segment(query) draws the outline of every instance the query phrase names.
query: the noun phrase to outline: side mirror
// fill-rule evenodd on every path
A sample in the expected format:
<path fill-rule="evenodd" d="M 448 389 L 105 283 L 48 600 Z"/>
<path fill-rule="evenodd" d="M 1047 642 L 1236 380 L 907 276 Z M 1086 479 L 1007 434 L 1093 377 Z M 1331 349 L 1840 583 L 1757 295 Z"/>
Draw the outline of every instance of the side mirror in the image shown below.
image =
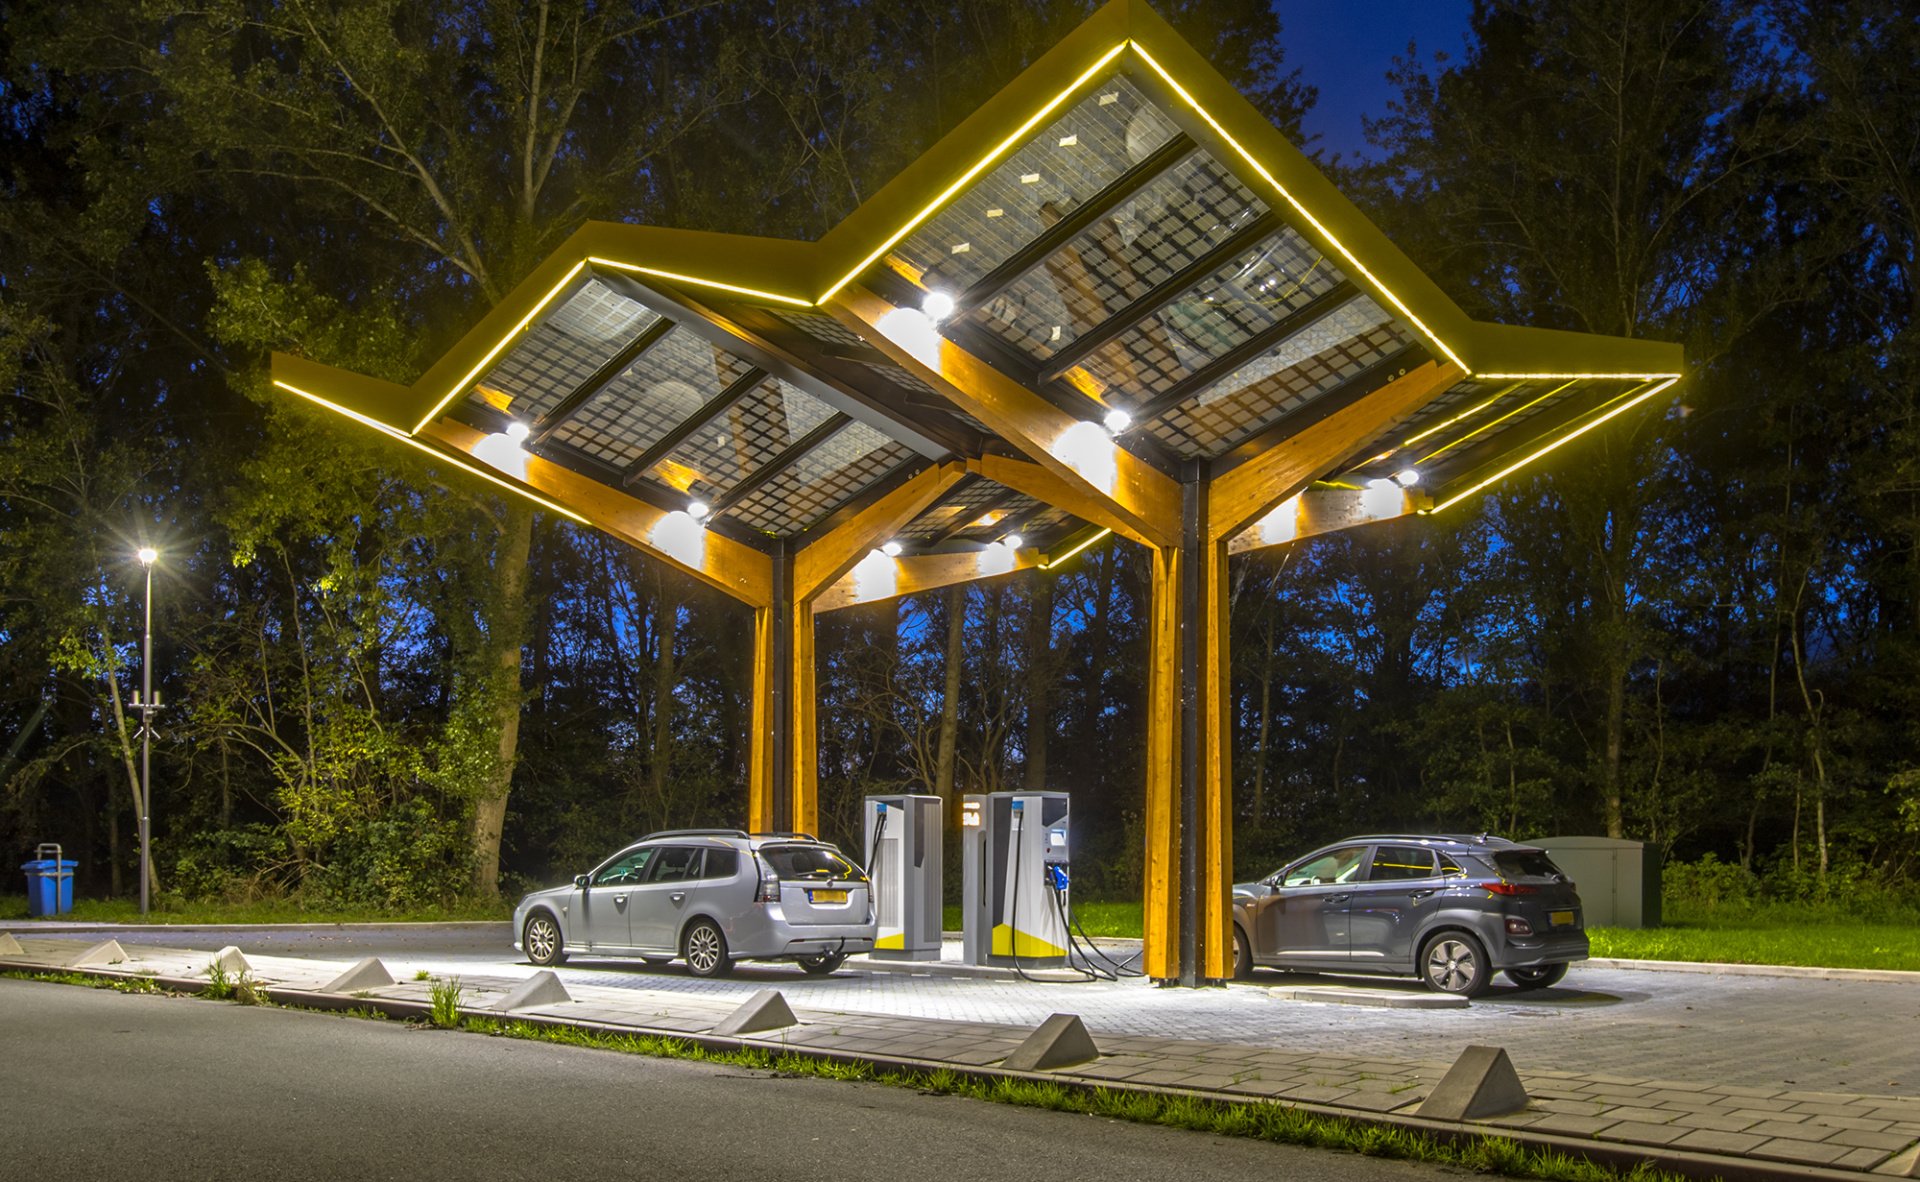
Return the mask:
<path fill-rule="evenodd" d="M 579 874 L 574 877 L 573 881 L 573 885 L 578 888 L 585 889 L 589 884 L 589 875 L 585 874 Z"/>

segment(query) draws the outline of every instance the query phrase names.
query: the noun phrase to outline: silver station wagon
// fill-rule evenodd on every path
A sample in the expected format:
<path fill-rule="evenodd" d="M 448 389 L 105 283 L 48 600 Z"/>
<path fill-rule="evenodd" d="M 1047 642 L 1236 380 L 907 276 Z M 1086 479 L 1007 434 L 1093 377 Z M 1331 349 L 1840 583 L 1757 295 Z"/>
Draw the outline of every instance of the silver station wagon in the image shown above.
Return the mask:
<path fill-rule="evenodd" d="M 1487 835 L 1380 835 L 1355 837 L 1314 852 L 1259 881 L 1234 885 L 1235 977 L 1248 977 L 1255 965 L 1293 970 L 1417 975 L 1430 989 L 1472 997 L 1485 992 L 1497 971 L 1525 990 L 1549 987 L 1561 980 L 1571 962 L 1588 959 L 1589 945 L 1576 888 L 1542 850 Z"/>
<path fill-rule="evenodd" d="M 727 975 L 735 960 L 791 959 L 812 975 L 831 973 L 851 954 L 871 951 L 877 932 L 867 875 L 831 844 L 797 833 L 750 835 L 740 830 L 704 829 L 657 832 L 622 850 L 566 886 L 530 893 L 519 902 L 514 915 L 515 947 L 537 965 L 554 965 L 574 954 L 602 957 L 638 957 L 651 966 L 682 958 L 696 977 Z"/>

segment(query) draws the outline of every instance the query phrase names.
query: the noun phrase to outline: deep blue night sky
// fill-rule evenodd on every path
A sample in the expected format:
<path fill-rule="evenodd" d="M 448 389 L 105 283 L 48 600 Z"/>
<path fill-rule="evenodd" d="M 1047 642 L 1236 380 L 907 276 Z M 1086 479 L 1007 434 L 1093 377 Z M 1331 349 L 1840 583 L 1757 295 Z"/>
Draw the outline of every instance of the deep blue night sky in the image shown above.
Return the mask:
<path fill-rule="evenodd" d="M 1395 56 L 1405 54 L 1409 40 L 1416 41 L 1420 58 L 1429 59 L 1436 50 L 1459 57 L 1472 0 L 1275 0 L 1274 5 L 1282 23 L 1287 65 L 1301 69 L 1303 80 L 1319 89 L 1319 101 L 1306 119 L 1306 129 L 1322 138 L 1313 146 L 1329 157 L 1337 154 L 1352 157 L 1369 155 L 1360 117 L 1384 115 L 1391 90 L 1385 76 Z"/>

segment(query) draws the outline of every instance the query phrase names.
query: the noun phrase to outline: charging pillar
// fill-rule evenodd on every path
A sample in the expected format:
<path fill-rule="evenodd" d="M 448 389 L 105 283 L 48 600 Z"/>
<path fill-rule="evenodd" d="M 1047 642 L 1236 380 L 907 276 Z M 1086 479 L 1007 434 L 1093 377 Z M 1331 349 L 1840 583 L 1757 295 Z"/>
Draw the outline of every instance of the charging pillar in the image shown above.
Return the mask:
<path fill-rule="evenodd" d="M 918 961 L 941 959 L 943 872 L 941 797 L 930 795 L 884 795 L 865 798 L 865 839 L 866 865 L 874 896 L 878 931 L 871 958 Z"/>
<path fill-rule="evenodd" d="M 1069 859 L 1069 796 L 1063 792 L 1003 792 L 965 796 L 962 811 L 963 885 L 963 962 L 978 965 L 1017 965 L 1023 969 L 1066 965 L 1069 944 L 1066 920 Z"/>

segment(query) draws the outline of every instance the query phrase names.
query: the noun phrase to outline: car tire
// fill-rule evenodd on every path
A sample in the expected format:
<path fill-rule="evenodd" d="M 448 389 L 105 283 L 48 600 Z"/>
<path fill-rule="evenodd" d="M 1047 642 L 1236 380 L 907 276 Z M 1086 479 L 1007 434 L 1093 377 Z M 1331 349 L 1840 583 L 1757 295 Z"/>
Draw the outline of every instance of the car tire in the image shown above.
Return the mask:
<path fill-rule="evenodd" d="M 696 977 L 714 978 L 727 976 L 731 972 L 732 964 L 724 934 L 713 920 L 701 919 L 689 926 L 683 938 L 682 951 L 690 972 Z"/>
<path fill-rule="evenodd" d="M 549 966 L 564 963 L 567 958 L 562 934 L 556 920 L 547 912 L 537 912 L 527 920 L 523 930 L 522 946 L 530 963 L 540 966 Z"/>
<path fill-rule="evenodd" d="M 1232 977 L 1236 980 L 1248 980 L 1252 977 L 1253 962 L 1249 940 L 1244 931 L 1236 925 L 1233 929 L 1234 939 L 1234 952 L 1232 968 Z"/>
<path fill-rule="evenodd" d="M 1515 985 L 1524 990 L 1533 990 L 1549 988 L 1560 982 L 1565 976 L 1569 967 L 1566 962 L 1525 968 L 1509 968 L 1504 971 L 1506 975 Z"/>
<path fill-rule="evenodd" d="M 1422 946 L 1418 966 L 1422 982 L 1433 991 L 1471 998 L 1484 994 L 1490 984 L 1492 973 L 1487 954 L 1480 941 L 1466 932 L 1450 930 L 1440 932 L 1429 938 Z"/>
<path fill-rule="evenodd" d="M 847 953 L 835 951 L 812 956 L 804 956 L 796 958 L 797 962 L 807 975 L 814 976 L 825 976 L 831 974 L 841 967 L 847 958 Z"/>

